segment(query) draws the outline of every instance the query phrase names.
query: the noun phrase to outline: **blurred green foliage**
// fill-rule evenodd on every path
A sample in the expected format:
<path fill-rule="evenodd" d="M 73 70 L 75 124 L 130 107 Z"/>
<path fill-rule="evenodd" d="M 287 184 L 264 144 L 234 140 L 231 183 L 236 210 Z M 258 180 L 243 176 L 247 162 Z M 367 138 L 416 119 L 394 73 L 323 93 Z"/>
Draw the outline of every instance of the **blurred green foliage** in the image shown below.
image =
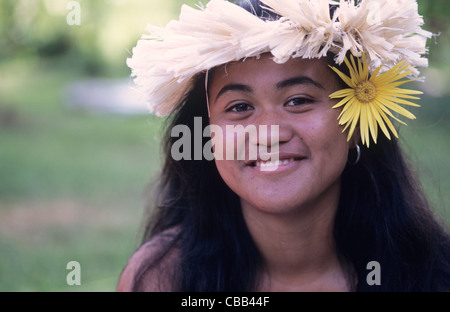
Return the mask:
<path fill-rule="evenodd" d="M 113 78 L 130 76 L 125 61 L 148 22 L 164 24 L 178 13 L 180 4 L 167 0 L 80 0 L 81 12 L 81 25 L 69 26 L 66 19 L 68 0 L 0 0 L 0 287 L 0 291 L 113 291 L 121 270 L 139 242 L 138 232 L 145 200 L 145 186 L 159 166 L 159 128 L 162 120 L 149 115 L 126 116 L 69 109 L 66 102 L 66 88 L 70 83 L 96 76 Z M 81 262 L 82 286 L 72 288 L 66 284 L 66 264 L 73 260 Z"/>
<path fill-rule="evenodd" d="M 201 1 L 185 0 L 162 1 L 158 0 L 77 0 L 81 7 L 81 26 L 68 26 L 66 19 L 70 8 L 66 5 L 71 1 L 55 0 L 1 0 L 0 5 L 0 62 L 16 57 L 33 56 L 44 58 L 67 55 L 76 61 L 73 63 L 84 68 L 87 74 L 103 74 L 113 72 L 123 74 L 127 71 L 123 60 L 132 48 L 142 32 L 147 22 L 164 24 L 171 18 L 178 14 L 181 3 L 193 5 Z M 449 63 L 446 48 L 448 48 L 450 23 L 450 3 L 446 0 L 419 0 L 419 11 L 424 16 L 426 23 L 426 28 L 436 34 L 441 34 L 437 39 L 438 45 L 430 42 L 431 60 L 435 66 Z"/>
<path fill-rule="evenodd" d="M 34 57 L 39 58 L 51 58 L 65 56 L 71 61 L 73 65 L 81 68 L 89 75 L 122 75 L 127 73 L 125 59 L 140 36 L 144 31 L 145 25 L 150 22 L 160 24 L 165 24 L 178 13 L 180 1 L 140 0 L 79 0 L 81 21 L 81 25 L 70 25 L 67 21 L 68 15 L 76 9 L 68 5 L 72 1 L 66 0 L 1 0 L 0 5 L 0 62 L 6 62 L 12 58 Z M 195 1 L 186 1 L 191 4 Z"/>

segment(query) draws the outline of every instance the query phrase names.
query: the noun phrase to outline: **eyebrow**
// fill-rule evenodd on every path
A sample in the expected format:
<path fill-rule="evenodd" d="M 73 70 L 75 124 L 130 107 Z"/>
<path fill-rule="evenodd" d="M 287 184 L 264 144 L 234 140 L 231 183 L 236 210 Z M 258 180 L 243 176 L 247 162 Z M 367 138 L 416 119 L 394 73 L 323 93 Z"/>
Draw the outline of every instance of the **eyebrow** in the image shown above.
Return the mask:
<path fill-rule="evenodd" d="M 290 78 L 289 79 L 281 81 L 282 82 L 277 83 L 276 87 L 277 89 L 281 89 L 296 85 L 303 84 L 309 84 L 313 85 L 318 88 L 323 89 L 325 89 L 321 84 L 306 76 L 300 76 L 296 77 Z"/>
<path fill-rule="evenodd" d="M 325 89 L 321 84 L 308 77 L 304 76 L 298 76 L 281 81 L 281 82 L 277 83 L 276 88 L 281 89 L 296 85 L 309 84 L 321 89 Z M 215 99 L 215 102 L 221 96 L 225 93 L 229 91 L 241 91 L 251 93 L 255 92 L 250 86 L 243 84 L 236 83 L 232 83 L 224 86 L 218 93 Z"/>
<path fill-rule="evenodd" d="M 229 91 L 241 91 L 251 93 L 255 92 L 254 91 L 250 86 L 243 84 L 231 83 L 233 84 L 228 84 L 226 85 L 220 90 L 215 99 L 216 102 L 218 98 L 225 93 Z"/>

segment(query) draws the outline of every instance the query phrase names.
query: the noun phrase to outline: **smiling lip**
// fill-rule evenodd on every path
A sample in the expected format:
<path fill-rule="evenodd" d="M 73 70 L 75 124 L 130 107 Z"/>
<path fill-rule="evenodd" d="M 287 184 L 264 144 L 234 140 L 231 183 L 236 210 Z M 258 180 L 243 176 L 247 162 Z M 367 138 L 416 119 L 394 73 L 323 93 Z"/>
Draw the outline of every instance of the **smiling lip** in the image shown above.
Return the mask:
<path fill-rule="evenodd" d="M 290 167 L 300 161 L 306 158 L 303 155 L 287 153 L 281 153 L 278 155 L 271 155 L 274 156 L 279 156 L 277 157 L 263 157 L 268 160 L 262 160 L 259 156 L 257 160 L 250 161 L 246 161 L 245 164 L 250 167 L 257 169 L 261 171 L 277 171 L 284 168 Z"/>
<path fill-rule="evenodd" d="M 256 161 L 255 165 L 253 166 L 260 167 L 268 167 L 275 166 L 286 165 L 290 163 L 291 162 L 295 161 L 294 157 L 289 159 L 283 160 L 278 160 L 260 161 Z"/>

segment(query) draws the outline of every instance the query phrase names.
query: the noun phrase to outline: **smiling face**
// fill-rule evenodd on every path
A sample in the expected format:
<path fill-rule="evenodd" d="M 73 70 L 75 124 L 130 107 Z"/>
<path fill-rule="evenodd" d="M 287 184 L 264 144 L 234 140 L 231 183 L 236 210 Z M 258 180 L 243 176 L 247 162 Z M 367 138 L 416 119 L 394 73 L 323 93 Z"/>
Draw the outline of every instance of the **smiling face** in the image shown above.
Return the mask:
<path fill-rule="evenodd" d="M 253 141 L 247 137 L 245 143 L 247 147 L 252 144 L 268 145 L 273 150 L 279 149 L 279 162 L 260 166 L 265 162 L 250 160 L 248 155 L 244 160 L 216 160 L 216 166 L 225 183 L 241 198 L 242 205 L 270 213 L 290 213 L 307 206 L 313 206 L 324 201 L 336 200 L 340 190 L 340 177 L 346 164 L 349 146 L 346 136 L 337 120 L 340 110 L 331 108 L 336 102 L 329 99 L 329 95 L 341 87 L 324 59 L 292 59 L 283 64 L 276 64 L 267 54 L 258 59 L 253 58 L 216 68 L 210 76 L 208 93 L 210 105 L 210 123 L 222 128 L 225 142 L 227 138 L 226 127 L 240 125 L 244 127 L 266 125 L 270 130 L 272 126 L 278 126 L 278 138 L 271 137 L 270 131 L 261 133 Z M 239 142 L 232 133 L 232 141 Z M 272 165 L 272 170 L 262 169 Z"/>

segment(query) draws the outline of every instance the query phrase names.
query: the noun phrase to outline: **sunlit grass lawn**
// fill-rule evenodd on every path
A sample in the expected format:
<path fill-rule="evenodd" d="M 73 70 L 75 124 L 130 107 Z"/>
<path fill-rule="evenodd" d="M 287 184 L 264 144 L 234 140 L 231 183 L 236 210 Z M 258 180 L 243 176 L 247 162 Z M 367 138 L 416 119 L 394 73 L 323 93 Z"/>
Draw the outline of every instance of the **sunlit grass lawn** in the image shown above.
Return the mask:
<path fill-rule="evenodd" d="M 75 69 L 53 67 L 50 62 L 38 64 L 32 62 L 3 65 L 0 69 L 0 111 L 3 117 L 0 126 L 0 291 L 114 291 L 120 271 L 139 241 L 138 231 L 144 206 L 143 190 L 147 182 L 159 167 L 159 134 L 160 120 L 150 116 L 122 116 L 73 111 L 64 106 L 61 90 L 68 82 L 81 78 Z M 423 116 L 415 111 L 419 119 L 400 131 L 408 145 L 407 149 L 438 212 L 449 220 L 450 176 L 448 132 L 449 125 L 445 115 Z M 67 286 L 66 281 L 66 264 L 73 259 L 81 264 L 82 286 Z"/>

